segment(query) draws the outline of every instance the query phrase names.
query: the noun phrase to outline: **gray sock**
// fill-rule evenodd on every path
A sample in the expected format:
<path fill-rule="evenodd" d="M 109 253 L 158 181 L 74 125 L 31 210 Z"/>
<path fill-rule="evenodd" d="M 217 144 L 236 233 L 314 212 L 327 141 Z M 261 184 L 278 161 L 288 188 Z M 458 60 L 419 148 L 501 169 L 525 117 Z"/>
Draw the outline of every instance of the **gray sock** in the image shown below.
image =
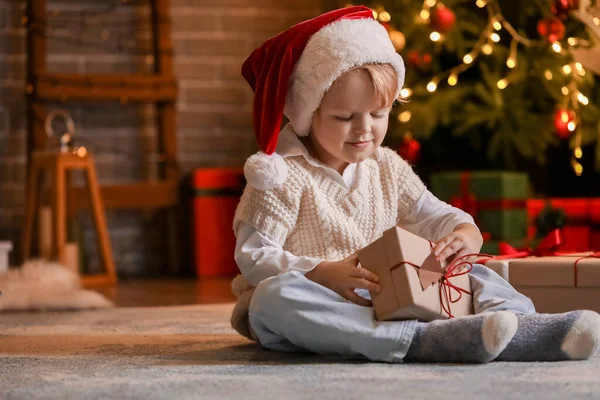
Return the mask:
<path fill-rule="evenodd" d="M 580 310 L 561 314 L 543 314 L 517 315 L 518 321 L 518 326 L 516 334 L 506 348 L 498 357 L 497 361 L 550 361 L 587 359 L 595 353 L 600 345 L 600 315 L 592 311 L 584 311 Z"/>
<path fill-rule="evenodd" d="M 447 320 L 440 320 L 427 323 L 419 323 L 405 359 L 406 361 L 433 362 L 480 363 L 486 363 L 497 357 L 505 348 L 511 340 L 517 329 L 517 318 L 512 312 L 501 311 Z"/>

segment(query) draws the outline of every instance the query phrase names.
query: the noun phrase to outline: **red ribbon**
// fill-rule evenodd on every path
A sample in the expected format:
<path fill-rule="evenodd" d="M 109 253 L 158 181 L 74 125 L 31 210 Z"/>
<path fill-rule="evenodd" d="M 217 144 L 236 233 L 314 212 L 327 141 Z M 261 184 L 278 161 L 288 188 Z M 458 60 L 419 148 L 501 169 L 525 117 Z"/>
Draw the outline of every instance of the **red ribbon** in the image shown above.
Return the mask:
<path fill-rule="evenodd" d="M 499 252 L 501 254 L 492 258 L 496 259 L 523 258 L 531 256 L 554 256 L 558 247 L 564 243 L 564 237 L 561 229 L 554 229 L 541 241 L 535 249 L 527 248 L 519 250 L 515 249 L 512 245 L 502 241 L 499 245 Z"/>
<path fill-rule="evenodd" d="M 600 258 L 600 252 L 596 252 L 590 255 L 578 258 L 574 263 L 574 286 L 578 288 L 578 263 L 582 260 L 592 258 Z"/>
<path fill-rule="evenodd" d="M 440 303 L 443 310 L 447 314 L 450 319 L 455 318 L 451 312 L 451 303 L 454 304 L 462 299 L 463 293 L 471 295 L 473 293 L 454 284 L 448 279 L 468 274 L 473 270 L 473 263 L 465 260 L 470 257 L 481 256 L 485 254 L 468 254 L 461 257 L 454 259 L 444 271 L 439 281 L 439 291 Z M 408 261 L 402 261 L 399 265 L 407 264 L 419 269 L 421 268 L 421 266 Z M 456 299 L 452 299 L 452 289 L 459 295 Z M 433 250 L 433 244 L 429 241 L 432 252 Z M 464 266 L 468 267 L 463 271 L 459 271 Z"/>

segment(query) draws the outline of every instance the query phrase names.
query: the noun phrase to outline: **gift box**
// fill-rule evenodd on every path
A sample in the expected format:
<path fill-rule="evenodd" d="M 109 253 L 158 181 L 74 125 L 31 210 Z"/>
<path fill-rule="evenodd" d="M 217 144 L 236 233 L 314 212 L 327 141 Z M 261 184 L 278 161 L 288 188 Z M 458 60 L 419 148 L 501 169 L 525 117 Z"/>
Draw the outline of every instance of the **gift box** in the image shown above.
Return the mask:
<path fill-rule="evenodd" d="M 557 198 L 553 199 L 532 199 L 527 201 L 528 217 L 528 238 L 533 239 L 536 234 L 536 219 L 548 204 L 554 209 L 561 209 L 565 214 L 566 218 L 565 225 L 560 227 L 564 238 L 564 243 L 559 246 L 558 250 L 565 252 L 585 251 L 593 249 L 600 250 L 600 199 L 596 198 L 580 198 L 566 199 Z"/>
<path fill-rule="evenodd" d="M 376 317 L 380 321 L 415 319 L 429 321 L 473 314 L 472 299 L 468 274 L 456 275 L 435 259 L 430 242 L 398 227 L 395 227 L 384 232 L 383 236 L 358 252 L 361 266 L 375 273 L 380 279 L 381 293 L 370 292 Z"/>
<path fill-rule="evenodd" d="M 471 214 L 482 232 L 489 234 L 492 240 L 505 239 L 518 239 L 527 237 L 527 214 L 528 178 L 526 174 L 514 172 L 500 171 L 475 171 L 471 172 L 446 172 L 433 174 L 431 181 L 431 191 L 440 199 Z"/>
<path fill-rule="evenodd" d="M 600 258 L 600 254 L 596 254 L 596 257 L 590 257 L 591 253 L 573 253 L 568 255 L 539 257 L 530 257 L 515 259 L 490 259 L 485 261 L 485 265 L 507 280 L 516 290 L 530 298 L 539 313 L 558 313 L 581 309 L 587 309 L 600 312 Z"/>

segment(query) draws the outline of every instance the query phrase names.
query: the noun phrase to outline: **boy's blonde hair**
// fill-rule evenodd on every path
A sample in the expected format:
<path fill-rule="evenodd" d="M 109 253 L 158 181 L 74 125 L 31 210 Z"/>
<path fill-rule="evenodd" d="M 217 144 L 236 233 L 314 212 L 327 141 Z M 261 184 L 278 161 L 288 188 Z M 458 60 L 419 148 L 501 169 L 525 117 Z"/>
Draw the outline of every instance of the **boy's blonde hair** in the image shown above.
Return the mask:
<path fill-rule="evenodd" d="M 357 69 L 363 69 L 368 72 L 373 82 L 376 96 L 385 100 L 386 104 L 393 106 L 395 102 L 405 103 L 406 99 L 401 96 L 394 98 L 398 84 L 398 77 L 396 71 L 392 65 L 388 63 L 384 63 L 380 64 L 364 64 L 351 69 L 350 71 Z"/>

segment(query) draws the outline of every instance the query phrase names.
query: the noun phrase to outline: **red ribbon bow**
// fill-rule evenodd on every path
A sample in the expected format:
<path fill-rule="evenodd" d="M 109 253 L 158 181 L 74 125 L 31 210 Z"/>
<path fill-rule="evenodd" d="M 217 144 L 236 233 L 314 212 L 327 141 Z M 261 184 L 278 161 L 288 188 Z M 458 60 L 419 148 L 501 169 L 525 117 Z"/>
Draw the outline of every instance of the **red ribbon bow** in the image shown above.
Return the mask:
<path fill-rule="evenodd" d="M 533 256 L 551 256 L 556 255 L 557 248 L 564 243 L 564 237 L 561 229 L 555 229 L 547 235 L 544 238 L 535 249 L 530 248 L 526 248 L 519 250 L 515 249 L 512 245 L 502 241 L 499 245 L 499 251 L 500 255 L 492 258 L 497 259 L 522 258 Z"/>
<path fill-rule="evenodd" d="M 451 305 L 461 300 L 463 295 L 462 293 L 472 295 L 472 292 L 471 292 L 454 284 L 448 279 L 468 274 L 473 270 L 473 263 L 467 261 L 467 258 L 481 256 L 484 254 L 468 254 L 455 259 L 444 269 L 441 277 L 438 282 L 439 284 L 439 291 L 440 303 L 443 310 L 451 320 L 454 317 L 451 311 Z M 399 265 L 407 264 L 419 269 L 421 268 L 421 266 L 408 261 L 402 261 Z M 452 297 L 452 289 L 458 294 L 458 297 L 454 299 Z M 460 271 L 463 266 L 467 266 L 466 270 Z M 433 245 L 430 241 L 431 250 L 433 251 Z"/>
<path fill-rule="evenodd" d="M 446 312 L 450 319 L 454 318 L 451 312 L 451 303 L 453 304 L 461 300 L 463 293 L 471 295 L 473 293 L 453 284 L 448 279 L 468 274 L 473 270 L 473 264 L 465 259 L 477 255 L 473 254 L 467 254 L 467 255 L 454 259 L 444 272 L 440 281 L 439 290 L 440 302 L 443 310 Z M 454 290 L 458 295 L 457 299 L 452 299 L 451 290 Z M 463 271 L 459 270 L 464 266 L 468 267 Z M 446 303 L 444 304 L 444 299 L 445 297 Z"/>

